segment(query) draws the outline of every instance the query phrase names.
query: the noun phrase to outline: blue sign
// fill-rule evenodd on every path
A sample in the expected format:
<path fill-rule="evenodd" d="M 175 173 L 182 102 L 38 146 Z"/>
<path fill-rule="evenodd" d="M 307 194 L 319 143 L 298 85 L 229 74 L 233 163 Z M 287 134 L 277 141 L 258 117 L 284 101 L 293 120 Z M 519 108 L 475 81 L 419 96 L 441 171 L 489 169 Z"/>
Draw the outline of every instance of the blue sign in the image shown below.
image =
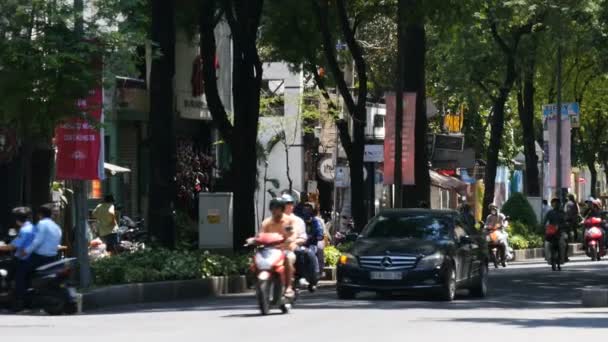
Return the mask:
<path fill-rule="evenodd" d="M 562 103 L 561 108 L 562 121 L 570 117 L 574 116 L 578 117 L 580 114 L 580 108 L 578 102 L 574 102 L 570 103 Z M 543 108 L 543 117 L 548 118 L 554 118 L 557 114 L 557 109 L 558 109 L 556 104 L 549 104 L 547 105 L 543 105 L 542 110 Z"/>

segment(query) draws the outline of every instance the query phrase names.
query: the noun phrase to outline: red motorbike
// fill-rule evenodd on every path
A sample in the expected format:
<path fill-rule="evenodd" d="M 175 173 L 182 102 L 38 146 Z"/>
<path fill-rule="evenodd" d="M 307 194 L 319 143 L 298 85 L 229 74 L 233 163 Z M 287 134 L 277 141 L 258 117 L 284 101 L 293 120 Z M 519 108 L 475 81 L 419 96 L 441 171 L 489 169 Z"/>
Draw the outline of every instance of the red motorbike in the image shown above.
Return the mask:
<path fill-rule="evenodd" d="M 598 261 L 606 255 L 606 247 L 603 242 L 604 240 L 604 236 L 603 231 L 601 227 L 602 223 L 602 219 L 595 217 L 591 217 L 586 219 L 584 223 L 585 227 L 585 232 L 584 236 L 586 245 L 586 255 L 594 261 Z"/>
<path fill-rule="evenodd" d="M 284 242 L 284 238 L 281 234 L 275 233 L 261 233 L 256 237 L 249 240 L 247 244 L 256 246 L 256 250 L 251 267 L 252 272 L 256 275 L 256 296 L 260 310 L 262 315 L 267 315 L 271 308 L 279 308 L 282 313 L 288 313 L 293 305 L 295 298 L 288 298 L 284 296 L 286 286 L 290 280 L 286 279 L 285 263 L 287 262 L 285 254 L 278 246 Z"/>

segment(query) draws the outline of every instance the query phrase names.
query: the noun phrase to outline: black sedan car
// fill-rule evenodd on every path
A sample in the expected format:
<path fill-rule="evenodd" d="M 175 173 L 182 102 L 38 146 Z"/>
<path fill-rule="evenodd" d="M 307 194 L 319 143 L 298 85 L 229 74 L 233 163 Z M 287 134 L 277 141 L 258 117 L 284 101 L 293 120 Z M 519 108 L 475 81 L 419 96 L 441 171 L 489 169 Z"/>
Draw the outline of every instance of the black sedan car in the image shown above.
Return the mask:
<path fill-rule="evenodd" d="M 382 212 L 371 220 L 361 234 L 357 236 L 350 251 L 341 255 L 337 269 L 337 294 L 340 299 L 353 299 L 358 292 L 369 291 L 381 293 L 406 292 L 417 290 L 432 291 L 446 301 L 452 301 L 458 288 L 468 288 L 473 296 L 484 297 L 487 291 L 488 259 L 487 247 L 484 239 L 473 228 L 466 225 L 458 212 L 454 211 L 422 209 L 396 209 Z"/>

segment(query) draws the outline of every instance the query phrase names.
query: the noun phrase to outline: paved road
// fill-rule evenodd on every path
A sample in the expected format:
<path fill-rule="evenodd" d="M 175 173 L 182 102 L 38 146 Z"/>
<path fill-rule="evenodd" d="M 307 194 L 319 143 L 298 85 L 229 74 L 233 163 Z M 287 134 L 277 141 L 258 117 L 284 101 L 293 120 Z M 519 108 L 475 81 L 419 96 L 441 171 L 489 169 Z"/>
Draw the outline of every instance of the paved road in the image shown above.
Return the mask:
<path fill-rule="evenodd" d="M 21 336 L 21 341 L 34 341 L 35 336 L 37 341 L 146 341 L 313 341 L 397 341 L 527 341 L 534 339 L 541 341 L 569 341 L 608 336 L 608 308 L 596 309 L 582 308 L 579 304 L 580 288 L 586 285 L 608 284 L 608 262 L 593 263 L 578 259 L 566 266 L 561 273 L 551 272 L 549 267 L 540 263 L 528 263 L 492 271 L 490 280 L 491 294 L 486 300 L 467 299 L 465 291 L 454 303 L 428 301 L 423 298 L 401 298 L 379 299 L 372 295 L 352 301 L 338 301 L 331 290 L 327 289 L 313 295 L 307 295 L 290 315 L 273 315 L 260 318 L 252 296 L 241 295 L 202 301 L 127 307 L 68 317 L 49 317 L 41 315 L 0 315 L 0 336 L 5 339 Z"/>

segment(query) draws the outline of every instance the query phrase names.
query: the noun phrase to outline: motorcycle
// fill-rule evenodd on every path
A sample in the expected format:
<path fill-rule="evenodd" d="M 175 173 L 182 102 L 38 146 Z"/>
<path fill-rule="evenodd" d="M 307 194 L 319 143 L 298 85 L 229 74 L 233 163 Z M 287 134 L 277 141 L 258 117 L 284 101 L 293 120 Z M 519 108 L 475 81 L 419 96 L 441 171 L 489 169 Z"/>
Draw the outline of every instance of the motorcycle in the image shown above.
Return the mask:
<path fill-rule="evenodd" d="M 35 270 L 31 277 L 31 286 L 28 290 L 25 299 L 25 308 L 32 309 L 41 309 L 50 315 L 73 314 L 77 313 L 77 294 L 75 288 L 70 285 L 70 277 L 74 268 L 76 258 L 66 258 L 41 266 Z M 14 270 L 11 269 L 12 262 L 12 256 L 5 256 L 0 258 L 0 305 L 10 307 L 15 302 L 14 293 L 14 282 L 12 281 Z"/>
<path fill-rule="evenodd" d="M 119 242 L 115 248 L 117 253 L 128 252 L 133 252 L 145 249 L 145 242 L 148 236 L 148 232 L 143 227 L 143 219 L 136 221 L 132 220 L 130 217 L 123 215 L 120 220 L 117 236 Z"/>
<path fill-rule="evenodd" d="M 601 227 L 602 223 L 602 219 L 597 217 L 589 217 L 584 222 L 585 228 L 585 232 L 584 234 L 586 250 L 586 255 L 592 259 L 592 261 L 600 261 L 600 259 L 606 255 L 606 247 L 603 242 L 604 238 L 603 231 Z"/>
<path fill-rule="evenodd" d="M 545 235 L 548 245 L 548 249 L 549 253 L 548 255 L 548 259 L 552 267 L 552 271 L 561 271 L 561 263 L 562 257 L 560 251 L 560 233 L 557 225 L 547 224 L 545 230 Z"/>
<path fill-rule="evenodd" d="M 262 315 L 267 315 L 271 308 L 279 308 L 283 314 L 289 313 L 296 298 L 288 298 L 284 296 L 287 282 L 285 271 L 285 263 L 287 262 L 285 253 L 277 246 L 284 242 L 284 238 L 281 234 L 275 233 L 261 233 L 256 237 L 249 240 L 247 246 L 254 245 L 256 249 L 251 267 L 252 272 L 255 274 L 256 284 L 255 283 L 256 296 L 260 311 Z"/>
<path fill-rule="evenodd" d="M 495 268 L 497 268 L 501 265 L 506 268 L 507 258 L 507 252 L 504 245 L 501 240 L 503 235 L 502 226 L 498 224 L 492 227 L 486 227 L 488 244 L 490 259 L 493 263 Z"/>

